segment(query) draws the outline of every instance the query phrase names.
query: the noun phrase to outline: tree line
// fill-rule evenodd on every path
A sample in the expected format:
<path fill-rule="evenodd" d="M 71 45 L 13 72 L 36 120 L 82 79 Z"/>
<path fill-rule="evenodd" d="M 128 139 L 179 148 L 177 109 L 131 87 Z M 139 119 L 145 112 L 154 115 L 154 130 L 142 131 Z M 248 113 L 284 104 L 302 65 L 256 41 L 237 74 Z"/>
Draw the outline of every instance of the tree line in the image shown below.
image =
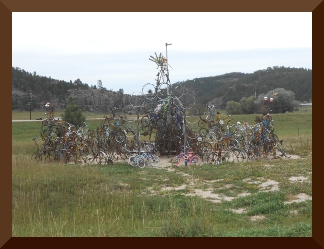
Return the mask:
<path fill-rule="evenodd" d="M 263 96 L 268 95 L 275 90 L 278 92 L 276 99 L 272 106 L 273 112 L 293 111 L 298 102 L 311 101 L 312 97 L 312 69 L 281 67 L 275 66 L 263 70 L 259 70 L 252 73 L 245 73 L 233 72 L 222 75 L 198 78 L 174 83 L 174 94 L 190 93 L 195 96 L 195 104 L 197 109 L 204 109 L 207 104 L 211 103 L 222 109 L 227 109 L 239 113 L 249 113 L 260 112 L 260 104 L 263 100 Z M 41 109 L 47 101 L 56 102 L 58 107 L 61 109 L 66 107 L 67 100 L 70 96 L 74 98 L 76 104 L 86 111 L 99 111 L 104 112 L 108 111 L 110 106 L 117 105 L 120 107 L 127 107 L 129 96 L 121 89 L 116 92 L 104 88 L 101 80 L 98 80 L 98 84 L 93 86 L 83 82 L 79 79 L 67 82 L 62 80 L 57 80 L 50 77 L 40 76 L 35 72 L 31 73 L 17 67 L 12 67 L 12 109 L 24 108 L 30 103 L 34 109 Z M 285 102 L 287 96 L 289 96 L 289 104 Z M 30 97 L 32 92 L 32 100 Z"/>
<path fill-rule="evenodd" d="M 179 85 L 178 89 L 195 94 L 197 106 L 203 107 L 210 102 L 225 110 L 228 101 L 240 102 L 242 98 L 252 98 L 253 95 L 256 100 L 261 95 L 278 88 L 282 88 L 288 91 L 293 91 L 296 101 L 304 102 L 305 101 L 310 102 L 312 98 L 312 70 L 308 69 L 300 68 L 281 67 L 275 66 L 263 70 L 259 70 L 252 73 L 239 73 L 235 72 L 222 75 L 194 79 L 174 83 Z"/>

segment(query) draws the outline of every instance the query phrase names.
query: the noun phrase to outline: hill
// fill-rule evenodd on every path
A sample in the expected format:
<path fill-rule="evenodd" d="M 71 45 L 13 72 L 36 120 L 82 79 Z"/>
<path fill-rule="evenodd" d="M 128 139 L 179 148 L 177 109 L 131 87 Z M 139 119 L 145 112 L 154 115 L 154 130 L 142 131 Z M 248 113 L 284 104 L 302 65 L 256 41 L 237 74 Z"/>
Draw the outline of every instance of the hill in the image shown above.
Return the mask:
<path fill-rule="evenodd" d="M 295 99 L 300 102 L 307 101 L 311 101 L 312 97 L 312 70 L 301 68 L 269 67 L 266 69 L 257 71 L 251 74 L 237 73 L 230 73 L 218 76 L 199 78 L 182 82 L 176 83 L 183 87 L 184 91 L 194 93 L 197 105 L 205 105 L 208 103 L 212 103 L 223 108 L 225 107 L 228 101 L 240 101 L 242 97 L 258 96 L 260 94 L 264 94 L 276 88 L 284 88 L 285 90 L 289 90 L 295 93 Z"/>
<path fill-rule="evenodd" d="M 266 93 L 272 89 L 281 88 L 294 92 L 296 100 L 301 102 L 306 101 L 311 101 L 312 97 L 312 69 L 281 67 L 275 66 L 248 74 L 237 72 L 228 73 L 223 75 L 206 77 L 179 82 L 174 83 L 175 87 L 174 94 L 179 95 L 182 93 L 190 93 L 195 96 L 196 101 L 196 105 L 199 109 L 208 103 L 212 103 L 221 108 L 225 108 L 227 101 L 239 101 L 244 97 L 256 96 Z M 19 109 L 23 110 L 28 108 L 28 103 L 31 103 L 33 109 L 43 109 L 45 103 L 49 101 L 54 104 L 56 109 L 64 109 L 66 100 L 70 95 L 74 98 L 76 103 L 85 111 L 94 111 L 107 112 L 114 104 L 123 107 L 127 105 L 129 96 L 121 89 L 117 92 L 109 90 L 103 87 L 90 86 L 79 79 L 68 82 L 37 75 L 35 71 L 33 74 L 22 69 L 12 67 L 12 109 Z"/>

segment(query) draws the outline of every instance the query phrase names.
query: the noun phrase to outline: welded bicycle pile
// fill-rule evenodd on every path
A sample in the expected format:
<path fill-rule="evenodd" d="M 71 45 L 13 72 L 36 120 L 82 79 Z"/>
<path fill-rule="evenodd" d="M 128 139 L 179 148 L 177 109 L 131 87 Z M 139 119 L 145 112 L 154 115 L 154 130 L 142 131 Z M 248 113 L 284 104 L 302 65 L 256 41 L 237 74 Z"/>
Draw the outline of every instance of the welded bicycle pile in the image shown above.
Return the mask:
<path fill-rule="evenodd" d="M 150 60 L 154 62 L 159 70 L 156 76 L 156 84 L 148 83 L 143 86 L 141 92 L 133 93 L 130 97 L 130 104 L 137 112 L 138 130 L 140 134 L 146 136 L 149 141 L 154 144 L 154 151 L 161 156 L 165 155 L 169 156 L 180 152 L 179 143 L 188 143 L 187 135 L 192 135 L 191 148 L 193 149 L 197 149 L 197 137 L 193 135 L 194 133 L 186 118 L 186 113 L 191 110 L 192 110 L 195 104 L 195 99 L 193 95 L 189 93 L 183 93 L 178 96 L 174 94 L 174 90 L 169 78 L 168 61 L 161 53 L 158 56 L 155 52 L 155 57 L 151 56 Z M 143 113 L 144 111 L 145 115 L 140 117 L 140 113 Z"/>
<path fill-rule="evenodd" d="M 203 158 L 204 162 L 217 164 L 226 161 L 244 161 L 255 160 L 263 158 L 270 158 L 287 157 L 282 145 L 283 141 L 278 139 L 278 137 L 274 132 L 273 120 L 270 114 L 265 114 L 261 117 L 256 117 L 255 119 L 256 125 L 250 125 L 245 122 L 242 124 L 238 121 L 235 125 L 231 124 L 232 120 L 230 114 L 224 119 L 221 118 L 220 113 L 214 114 L 214 106 L 209 106 L 210 115 L 208 115 L 204 120 L 201 116 L 198 125 L 199 129 L 198 134 L 201 148 L 203 152 L 200 156 Z"/>
<path fill-rule="evenodd" d="M 230 116 L 222 119 L 220 113 L 216 111 L 215 106 L 207 106 L 209 114 L 205 119 L 195 108 L 195 97 L 189 93 L 182 93 L 177 96 L 174 92 L 174 86 L 170 82 L 168 66 L 168 60 L 160 52 L 158 56 L 155 52 L 155 57 L 148 58 L 157 65 L 158 72 L 154 84 L 148 83 L 143 86 L 141 92 L 133 93 L 129 98 L 129 105 L 137 115 L 130 120 L 125 116 L 126 111 L 115 107 L 111 109 L 111 116 L 104 115 L 101 125 L 92 131 L 85 122 L 83 127 L 78 127 L 61 120 L 56 120 L 52 117 L 44 120 L 40 131 L 42 144 L 40 144 L 34 139 L 37 148 L 32 157 L 38 160 L 43 160 L 47 162 L 68 162 L 92 164 L 112 164 L 119 160 L 128 160 L 129 164 L 133 166 L 145 167 L 147 165 L 158 166 L 160 161 L 159 156 L 173 156 L 172 164 L 177 165 L 183 159 L 187 162 L 191 161 L 198 165 L 202 162 L 217 164 L 226 161 L 233 161 L 254 160 L 271 156 L 276 157 L 279 150 L 281 156 L 287 156 L 282 147 L 282 143 L 274 133 L 272 120 L 270 115 L 265 115 L 261 118 L 257 116 L 255 125 L 237 123 L 232 125 Z M 191 160 L 193 155 L 197 159 Z M 188 118 L 187 114 L 192 114 Z"/>

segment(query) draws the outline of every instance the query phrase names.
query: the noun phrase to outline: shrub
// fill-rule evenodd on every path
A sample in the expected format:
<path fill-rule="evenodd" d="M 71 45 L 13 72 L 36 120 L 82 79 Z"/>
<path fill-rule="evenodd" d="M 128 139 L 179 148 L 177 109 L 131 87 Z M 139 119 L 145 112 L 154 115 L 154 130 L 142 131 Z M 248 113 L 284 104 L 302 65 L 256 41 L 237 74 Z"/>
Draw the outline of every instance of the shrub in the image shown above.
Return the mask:
<path fill-rule="evenodd" d="M 85 117 L 82 113 L 82 111 L 79 106 L 75 104 L 73 98 L 71 97 L 69 97 L 67 101 L 67 106 L 62 115 L 61 115 L 63 120 L 76 126 L 82 126 L 85 121 Z"/>

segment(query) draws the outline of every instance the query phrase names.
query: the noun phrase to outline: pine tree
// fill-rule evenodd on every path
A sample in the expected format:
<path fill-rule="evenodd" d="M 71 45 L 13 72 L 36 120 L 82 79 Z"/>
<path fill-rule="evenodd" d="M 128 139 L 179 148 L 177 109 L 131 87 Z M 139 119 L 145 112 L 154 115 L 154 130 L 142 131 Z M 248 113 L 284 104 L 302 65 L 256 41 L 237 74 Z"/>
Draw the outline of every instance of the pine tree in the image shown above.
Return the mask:
<path fill-rule="evenodd" d="M 62 115 L 61 115 L 63 120 L 76 126 L 82 126 L 85 121 L 85 117 L 82 113 L 82 111 L 79 106 L 75 104 L 73 98 L 70 96 L 67 101 L 67 106 Z"/>

